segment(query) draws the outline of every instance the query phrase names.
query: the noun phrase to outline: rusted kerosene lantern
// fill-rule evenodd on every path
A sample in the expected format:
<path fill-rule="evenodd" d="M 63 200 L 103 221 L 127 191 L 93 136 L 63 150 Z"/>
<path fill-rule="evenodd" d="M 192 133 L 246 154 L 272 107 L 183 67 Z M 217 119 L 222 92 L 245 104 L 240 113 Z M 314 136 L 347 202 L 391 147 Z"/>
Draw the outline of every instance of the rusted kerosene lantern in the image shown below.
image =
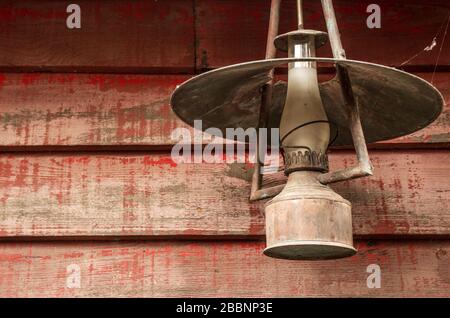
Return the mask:
<path fill-rule="evenodd" d="M 352 231 L 351 204 L 329 187 L 330 183 L 372 175 L 372 169 L 365 142 L 374 142 L 403 136 L 423 128 L 435 120 L 442 110 L 443 99 L 440 93 L 429 83 L 417 77 L 399 70 L 375 64 L 346 59 L 342 46 L 331 0 L 321 0 L 328 33 L 303 28 L 301 1 L 297 0 L 298 30 L 277 36 L 280 0 L 272 0 L 266 60 L 255 61 L 229 66 L 204 73 L 185 82 L 175 90 L 171 99 L 172 108 L 181 119 L 192 126 L 196 119 L 203 119 L 203 128 L 216 127 L 225 132 L 225 128 L 279 127 L 281 147 L 284 153 L 285 173 L 288 177 L 286 185 L 261 189 L 260 157 L 255 167 L 250 200 L 259 200 L 275 196 L 265 206 L 267 248 L 263 251 L 268 256 L 287 259 L 334 259 L 353 255 L 356 251 L 353 246 Z M 327 151 L 330 144 L 337 146 L 354 145 L 358 162 L 357 166 L 329 173 Z M 327 82 L 319 83 L 317 75 L 317 63 L 332 63 L 336 69 L 336 77 Z M 288 64 L 288 82 L 273 83 L 273 69 L 284 64 Z M 316 58 L 316 50 L 327 42 L 329 36 L 334 58 Z M 288 58 L 275 59 L 275 48 L 288 53 Z"/>

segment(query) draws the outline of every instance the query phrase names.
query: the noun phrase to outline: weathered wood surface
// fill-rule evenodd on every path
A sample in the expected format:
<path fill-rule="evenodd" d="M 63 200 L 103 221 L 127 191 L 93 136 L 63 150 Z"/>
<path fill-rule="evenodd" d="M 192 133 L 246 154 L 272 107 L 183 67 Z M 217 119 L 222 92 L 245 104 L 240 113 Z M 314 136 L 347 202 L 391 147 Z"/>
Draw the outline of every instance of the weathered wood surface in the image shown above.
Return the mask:
<path fill-rule="evenodd" d="M 324 296 L 344 297 L 348 296 L 371 297 L 450 297 L 450 241 L 399 241 L 355 242 L 359 252 L 354 257 L 340 260 L 312 262 L 276 260 L 261 255 L 265 244 L 261 242 L 152 242 L 94 243 L 4 243 L 0 244 L 0 297 L 209 297 L 279 297 Z M 378 264 L 381 270 L 381 288 L 367 288 L 367 267 L 371 264 Z"/>
<path fill-rule="evenodd" d="M 193 73 L 207 69 L 263 57 L 268 16 L 268 1 L 175 0 L 171 1 L 77 1 L 82 9 L 82 29 L 69 31 L 65 24 L 67 3 L 55 0 L 4 2 L 0 2 L 0 71 L 22 71 L 91 72 L 92 74 L 46 74 L 42 73 L 0 74 L 0 150 L 73 150 L 69 153 L 0 153 L 0 240 L 59 240 L 78 239 L 84 242 L 0 242 L 0 297 L 131 296 L 159 297 L 206 296 L 377 296 L 399 297 L 427 296 L 450 297 L 450 153 L 447 149 L 370 151 L 376 171 L 374 177 L 340 183 L 332 187 L 353 203 L 353 224 L 359 253 L 350 259 L 322 262 L 293 262 L 270 259 L 262 255 L 263 243 L 264 227 L 263 202 L 249 203 L 251 166 L 243 164 L 175 164 L 167 153 L 131 153 L 125 146 L 154 149 L 175 144 L 170 135 L 175 128 L 186 127 L 170 110 L 169 97 L 175 86 L 191 76 L 185 75 L 128 75 L 132 73 Z M 376 31 L 365 28 L 366 8 L 370 1 L 335 0 L 342 38 L 349 58 L 397 66 L 429 45 L 448 15 L 449 3 L 443 0 L 378 1 L 382 9 L 382 28 Z M 435 75 L 434 82 L 447 100 L 444 112 L 433 125 L 412 135 L 386 142 L 379 147 L 447 147 L 450 143 L 450 76 L 442 72 Z M 318 1 L 305 1 L 306 27 L 324 29 Z M 409 65 L 429 70 L 435 64 L 442 37 L 440 32 L 437 47 L 418 55 Z M 331 169 L 355 164 L 354 154 L 340 149 L 331 153 Z M 293 1 L 285 0 L 282 11 L 281 33 L 295 28 Z M 381 268 L 382 285 L 380 289 L 368 289 L 366 284 L 368 264 L 378 264 Z M 67 282 L 73 278 L 70 268 L 80 268 L 80 288 L 69 288 Z M 450 52 L 445 45 L 439 61 L 440 70 L 449 64 Z M 82 150 L 93 150 L 98 148 L 122 151 L 113 153 L 73 153 Z M 129 239 L 135 242 L 91 242 L 99 239 Z M 278 183 L 284 178 L 271 176 L 267 183 Z M 191 242 L 184 240 L 193 238 L 215 240 Z M 432 236 L 436 241 L 412 240 Z M 430 81 L 431 72 L 418 75 Z M 244 237 L 247 241 L 220 241 Z M 328 45 L 320 54 L 331 55 Z M 125 75 L 99 74 L 106 71 Z M 386 241 L 386 237 L 403 240 Z"/>
<path fill-rule="evenodd" d="M 173 143 L 170 138 L 171 132 L 178 127 L 185 127 L 172 111 L 169 102 L 170 95 L 176 85 L 187 79 L 187 76 L 108 75 L 43 74 L 4 74 L 0 94 L 0 102 L 1 144 L 5 146 L 19 146 L 64 145 L 68 146 L 87 145 L 108 145 L 139 144 L 163 145 Z"/>
<path fill-rule="evenodd" d="M 408 65 L 435 65 L 438 56 L 439 45 L 428 51 L 423 51 L 425 47 L 429 46 L 440 29 L 440 37 L 437 37 L 438 44 L 442 43 L 443 31 L 450 9 L 450 4 L 447 0 L 433 1 L 401 1 L 381 0 L 376 2 L 381 8 L 381 29 L 369 29 L 366 24 L 366 20 L 369 15 L 366 11 L 368 5 L 375 2 L 368 0 L 334 0 L 334 4 L 343 44 L 349 58 L 389 65 L 398 66 L 416 54 L 422 52 Z M 197 65 L 199 69 L 212 68 L 245 61 L 264 58 L 270 1 L 251 0 L 243 1 L 199 0 L 196 11 L 197 39 Z M 320 1 L 304 1 L 304 14 L 305 28 L 326 31 Z M 280 34 L 297 29 L 295 1 L 282 1 L 280 25 Z M 447 65 L 450 60 L 450 52 L 448 38 L 438 64 Z M 329 44 L 317 53 L 321 56 L 332 56 Z"/>
<path fill-rule="evenodd" d="M 194 22 L 192 2 L 187 0 L 153 1 L 140 0 L 132 1 L 122 1 L 80 0 L 75 3 L 81 7 L 81 29 L 68 29 L 65 22 L 69 14 L 65 11 L 70 2 L 52 0 L 38 1 L 26 0 L 24 1 L 1 1 L 0 6 L 0 69 L 13 70 L 91 71 L 136 72 L 174 72 L 178 71 L 193 72 L 195 60 L 194 45 Z"/>
<path fill-rule="evenodd" d="M 90 74 L 2 74 L 0 78 L 0 149 L 19 147 L 104 146 L 124 145 L 133 146 L 158 146 L 175 144 L 176 140 L 171 139 L 171 133 L 178 127 L 188 127 L 178 119 L 171 109 L 169 99 L 174 87 L 190 77 L 179 75 L 112 75 Z M 435 73 L 434 83 L 444 96 L 447 104 L 441 116 L 429 127 L 410 135 L 383 143 L 393 145 L 418 146 L 435 145 L 442 143 L 450 143 L 450 108 L 448 104 L 450 96 L 450 73 Z M 416 74 L 427 80 L 431 80 L 431 73 Z M 212 139 L 205 139 L 206 143 Z"/>
<path fill-rule="evenodd" d="M 66 24 L 68 3 L 55 0 L 36 1 L 24 0 L 20 1 L 1 1 L 0 6 L 0 69 L 13 70 L 24 70 L 136 72 L 172 73 L 177 72 L 194 72 L 195 67 L 200 70 L 264 57 L 270 0 L 222 1 L 218 0 L 124 1 L 77 0 L 81 8 L 81 29 L 67 29 Z M 382 24 L 380 29 L 368 29 L 366 25 L 367 14 L 366 9 L 372 1 L 334 0 L 343 43 L 349 58 L 365 60 L 390 65 L 399 65 L 419 52 L 423 52 L 409 64 L 414 65 L 434 65 L 437 59 L 439 45 L 432 50 L 424 52 L 424 48 L 430 45 L 448 15 L 449 5 L 445 0 L 428 1 L 410 0 L 395 1 L 381 0 L 377 2 L 381 8 Z M 311 1 L 304 2 L 306 28 L 325 30 L 320 1 Z M 290 31 L 296 27 L 295 16 L 295 0 L 285 0 L 282 6 L 280 32 Z M 442 50 L 439 64 L 448 65 L 450 50 Z M 331 56 L 329 45 L 319 54 Z"/>
<path fill-rule="evenodd" d="M 0 234 L 2 238 L 17 239 L 27 237 L 45 238 L 80 237 L 139 237 L 179 236 L 179 238 L 221 236 L 239 237 L 264 235 L 264 217 L 263 202 L 249 203 L 251 167 L 245 164 L 177 164 L 172 161 L 169 154 L 61 154 L 57 155 L 37 154 L 5 154 L 0 156 Z M 336 184 L 333 188 L 353 203 L 353 221 L 354 233 L 358 236 L 383 237 L 397 235 L 427 235 L 448 237 L 450 233 L 450 152 L 446 150 L 387 151 L 373 150 L 370 155 L 376 171 L 373 177 Z M 355 155 L 348 151 L 334 151 L 331 155 L 331 169 L 355 164 Z M 273 175 L 265 180 L 270 184 L 282 181 L 282 177 Z"/>

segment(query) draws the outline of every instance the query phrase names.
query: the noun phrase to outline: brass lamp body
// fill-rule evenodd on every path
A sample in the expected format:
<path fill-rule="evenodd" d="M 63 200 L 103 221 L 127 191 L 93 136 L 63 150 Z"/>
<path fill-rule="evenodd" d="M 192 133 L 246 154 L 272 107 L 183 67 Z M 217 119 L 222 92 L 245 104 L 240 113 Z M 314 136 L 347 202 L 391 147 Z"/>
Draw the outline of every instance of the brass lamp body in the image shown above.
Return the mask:
<path fill-rule="evenodd" d="M 265 205 L 266 220 L 266 235 L 267 247 L 264 251 L 264 255 L 285 259 L 303 259 L 307 260 L 337 258 L 353 255 L 356 251 L 353 246 L 352 231 L 351 204 L 327 186 L 320 183 L 317 176 L 328 171 L 327 149 L 330 139 L 330 128 L 320 95 L 316 65 L 314 61 L 289 63 L 287 95 L 280 123 L 280 133 L 285 159 L 285 172 L 288 176 L 287 184 L 281 192 Z M 289 57 L 304 58 L 315 57 L 315 35 L 298 33 L 287 35 Z"/>

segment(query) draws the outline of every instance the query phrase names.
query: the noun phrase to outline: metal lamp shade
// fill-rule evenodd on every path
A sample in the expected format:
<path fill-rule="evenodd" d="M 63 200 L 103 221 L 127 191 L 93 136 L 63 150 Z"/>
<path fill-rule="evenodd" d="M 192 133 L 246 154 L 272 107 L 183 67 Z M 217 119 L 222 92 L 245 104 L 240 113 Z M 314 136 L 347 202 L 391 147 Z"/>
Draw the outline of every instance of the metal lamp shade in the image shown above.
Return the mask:
<path fill-rule="evenodd" d="M 171 98 L 171 105 L 175 113 L 187 124 L 193 125 L 194 120 L 203 120 L 203 129 L 214 127 L 221 129 L 224 137 L 226 128 L 242 128 L 257 127 L 261 97 L 260 88 L 269 80 L 268 74 L 271 69 L 290 62 L 303 61 L 312 61 L 344 65 L 348 71 L 353 92 L 358 104 L 365 137 L 368 143 L 391 139 L 412 133 L 425 127 L 437 118 L 441 111 L 444 103 L 442 95 L 429 83 L 415 76 L 393 68 L 365 62 L 349 60 L 340 60 L 328 58 L 284 58 L 256 61 L 233 65 L 204 73 L 185 82 L 176 89 Z M 343 106 L 345 102 L 338 78 L 319 84 L 321 97 L 329 120 L 338 130 L 338 136 L 332 145 L 339 146 L 353 145 L 349 127 L 349 118 Z M 274 86 L 273 102 L 269 109 L 269 119 L 268 128 L 278 128 L 286 96 L 286 83 L 280 82 Z"/>

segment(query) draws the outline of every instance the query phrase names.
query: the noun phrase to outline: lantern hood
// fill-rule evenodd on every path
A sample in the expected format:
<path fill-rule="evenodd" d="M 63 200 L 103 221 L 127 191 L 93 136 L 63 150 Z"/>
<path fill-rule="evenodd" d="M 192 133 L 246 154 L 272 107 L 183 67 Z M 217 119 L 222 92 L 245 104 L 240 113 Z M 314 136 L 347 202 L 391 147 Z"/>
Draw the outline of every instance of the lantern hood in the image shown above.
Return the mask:
<path fill-rule="evenodd" d="M 202 120 L 204 130 L 213 127 L 219 128 L 225 137 L 225 128 L 243 128 L 258 127 L 258 117 L 261 100 L 261 88 L 269 79 L 269 70 L 291 62 L 304 61 L 312 61 L 345 66 L 351 79 L 353 93 L 358 102 L 361 120 L 365 138 L 368 143 L 396 138 L 412 133 L 425 127 L 435 120 L 442 111 L 444 100 L 440 92 L 425 80 L 397 69 L 367 62 L 329 58 L 282 58 L 248 62 L 225 67 L 207 72 L 190 79 L 179 86 L 172 95 L 170 103 L 177 116 L 192 127 L 195 120 Z M 353 145 L 349 128 L 349 118 L 342 106 L 345 102 L 337 76 L 331 80 L 319 84 L 320 94 L 329 120 L 338 131 L 333 146 L 344 146 Z M 278 128 L 286 96 L 286 83 L 280 81 L 274 85 L 273 102 L 269 109 L 267 128 Z"/>

